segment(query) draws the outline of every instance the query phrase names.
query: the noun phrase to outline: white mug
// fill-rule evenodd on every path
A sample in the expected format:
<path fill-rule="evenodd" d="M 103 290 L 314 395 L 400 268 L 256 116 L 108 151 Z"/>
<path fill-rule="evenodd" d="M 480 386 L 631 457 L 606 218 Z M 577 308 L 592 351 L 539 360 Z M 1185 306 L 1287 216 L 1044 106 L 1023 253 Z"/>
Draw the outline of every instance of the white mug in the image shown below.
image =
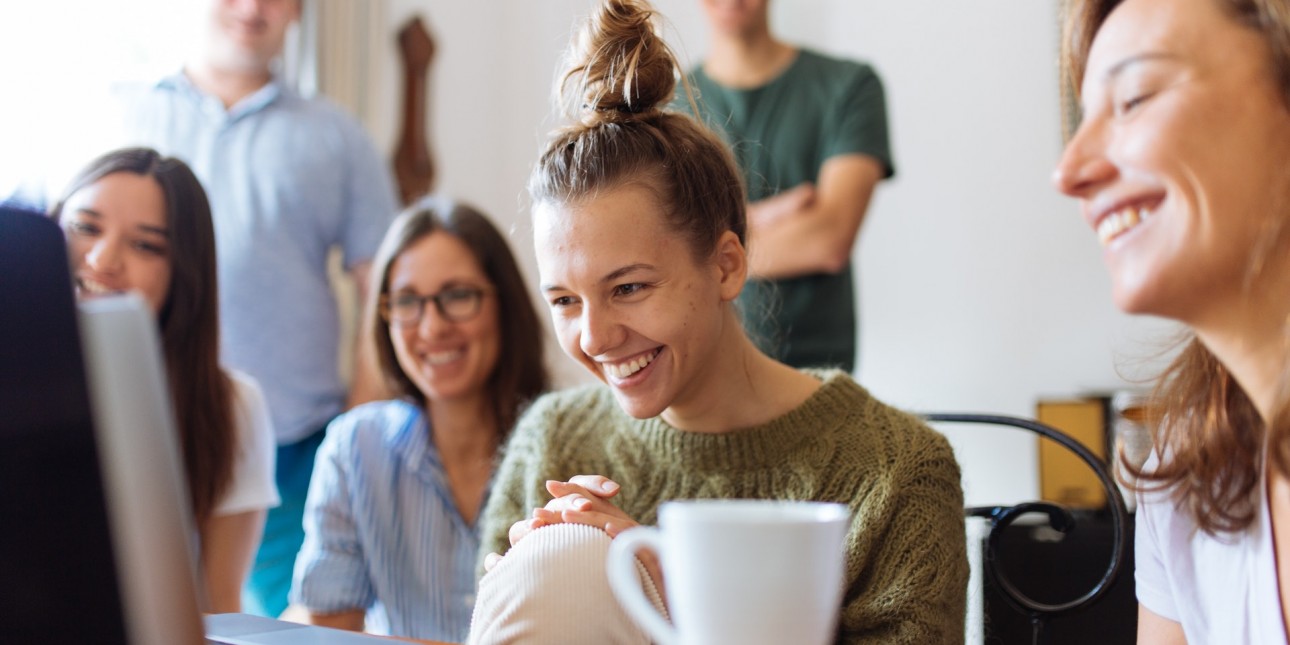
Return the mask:
<path fill-rule="evenodd" d="M 666 645 L 737 643 L 744 645 L 823 645 L 834 640 L 844 582 L 844 539 L 849 522 L 848 507 L 834 503 L 757 500 L 687 500 L 664 503 L 659 509 L 659 528 L 640 527 L 622 533 L 611 543 L 607 565 L 610 585 L 623 608 L 656 642 Z M 642 548 L 652 548 L 660 557 L 672 626 L 645 598 L 635 567 L 635 555 Z"/>

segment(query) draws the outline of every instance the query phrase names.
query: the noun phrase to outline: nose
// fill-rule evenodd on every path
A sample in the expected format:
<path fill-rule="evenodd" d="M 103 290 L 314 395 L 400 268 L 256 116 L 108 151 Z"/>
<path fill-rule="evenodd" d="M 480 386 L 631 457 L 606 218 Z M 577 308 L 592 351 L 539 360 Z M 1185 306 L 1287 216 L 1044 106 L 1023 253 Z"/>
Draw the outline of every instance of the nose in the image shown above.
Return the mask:
<path fill-rule="evenodd" d="M 422 315 L 417 325 L 418 334 L 424 338 L 433 338 L 444 335 L 455 324 L 443 316 L 433 301 L 426 301 L 423 306 Z"/>
<path fill-rule="evenodd" d="M 581 349 L 588 357 L 594 357 L 602 355 L 621 344 L 623 340 L 623 328 L 614 318 L 609 309 L 589 305 L 584 305 L 581 320 L 581 325 L 579 343 Z"/>
<path fill-rule="evenodd" d="M 86 255 L 86 264 L 95 271 L 105 274 L 113 274 L 120 268 L 122 255 L 120 242 L 111 238 L 100 238 L 91 246 Z"/>
<path fill-rule="evenodd" d="M 1099 122 L 1089 121 L 1082 124 L 1068 143 L 1052 175 L 1052 182 L 1057 190 L 1071 197 L 1086 198 L 1115 177 L 1117 173 L 1116 167 L 1108 157 L 1106 147 L 1107 139 L 1104 127 Z"/>

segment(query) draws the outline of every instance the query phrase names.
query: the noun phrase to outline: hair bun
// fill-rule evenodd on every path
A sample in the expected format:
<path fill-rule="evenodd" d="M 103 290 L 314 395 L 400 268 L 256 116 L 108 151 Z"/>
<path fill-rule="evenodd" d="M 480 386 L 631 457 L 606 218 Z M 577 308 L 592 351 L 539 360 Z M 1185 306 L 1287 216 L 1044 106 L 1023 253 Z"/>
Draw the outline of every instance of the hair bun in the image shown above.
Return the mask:
<path fill-rule="evenodd" d="M 656 111 L 672 100 L 677 82 L 677 61 L 654 27 L 655 11 L 645 0 L 604 0 L 580 30 L 569 52 L 569 69 L 561 78 L 559 89 L 566 109 L 586 125 L 634 120 Z"/>

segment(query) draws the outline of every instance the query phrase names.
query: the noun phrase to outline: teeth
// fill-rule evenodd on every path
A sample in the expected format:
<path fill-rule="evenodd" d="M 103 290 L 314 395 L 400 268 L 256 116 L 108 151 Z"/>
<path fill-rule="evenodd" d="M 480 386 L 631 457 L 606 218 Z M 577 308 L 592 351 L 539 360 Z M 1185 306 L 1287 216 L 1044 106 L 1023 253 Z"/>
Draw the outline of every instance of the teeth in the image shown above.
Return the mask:
<path fill-rule="evenodd" d="M 117 290 L 108 287 L 96 281 L 85 278 L 79 278 L 78 283 L 81 289 L 92 295 L 105 295 L 117 293 Z"/>
<path fill-rule="evenodd" d="M 1112 213 L 1103 218 L 1096 230 L 1100 243 L 1104 246 L 1125 232 L 1151 217 L 1152 213 L 1150 210 L 1131 206 Z"/>
<path fill-rule="evenodd" d="M 608 363 L 603 364 L 605 372 L 615 379 L 625 379 L 638 372 L 651 363 L 653 359 L 657 357 L 658 350 L 647 355 L 639 357 L 633 360 L 618 364 Z"/>
<path fill-rule="evenodd" d="M 445 364 L 458 359 L 465 353 L 462 349 L 443 352 L 431 353 L 426 355 L 427 362 L 433 366 Z"/>

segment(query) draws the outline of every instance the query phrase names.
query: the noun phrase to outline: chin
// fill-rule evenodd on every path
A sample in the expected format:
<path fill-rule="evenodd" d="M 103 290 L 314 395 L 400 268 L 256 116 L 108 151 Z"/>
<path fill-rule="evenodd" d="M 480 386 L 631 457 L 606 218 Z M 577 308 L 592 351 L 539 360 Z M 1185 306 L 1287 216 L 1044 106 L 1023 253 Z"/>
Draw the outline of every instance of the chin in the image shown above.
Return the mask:
<path fill-rule="evenodd" d="M 653 418 L 659 416 L 668 407 L 648 400 L 643 397 L 635 397 L 627 395 L 612 386 L 610 387 L 620 408 L 631 417 L 642 420 Z"/>

